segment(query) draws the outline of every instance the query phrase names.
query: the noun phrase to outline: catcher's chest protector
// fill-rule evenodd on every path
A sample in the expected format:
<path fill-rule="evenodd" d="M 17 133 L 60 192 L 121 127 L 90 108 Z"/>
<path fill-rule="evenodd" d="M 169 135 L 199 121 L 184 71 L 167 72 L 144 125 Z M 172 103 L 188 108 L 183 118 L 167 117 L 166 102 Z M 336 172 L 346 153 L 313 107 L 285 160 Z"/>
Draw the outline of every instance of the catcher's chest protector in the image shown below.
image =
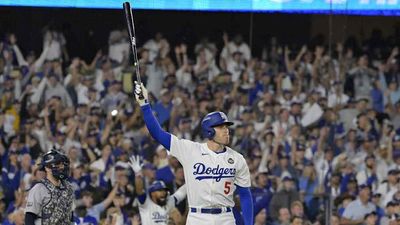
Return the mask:
<path fill-rule="evenodd" d="M 51 182 L 46 179 L 42 181 L 42 182 L 48 190 L 51 197 L 49 202 L 44 204 L 42 211 L 42 225 L 70 225 L 71 223 L 73 197 L 74 199 L 72 186 L 67 182 L 63 181 L 60 187 L 54 186 Z"/>

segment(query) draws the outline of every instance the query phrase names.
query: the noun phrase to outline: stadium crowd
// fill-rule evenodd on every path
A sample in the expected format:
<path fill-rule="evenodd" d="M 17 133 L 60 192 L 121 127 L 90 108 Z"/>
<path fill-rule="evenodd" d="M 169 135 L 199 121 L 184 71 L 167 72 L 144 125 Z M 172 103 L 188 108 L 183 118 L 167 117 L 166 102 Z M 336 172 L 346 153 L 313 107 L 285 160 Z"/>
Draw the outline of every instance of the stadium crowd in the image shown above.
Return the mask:
<path fill-rule="evenodd" d="M 164 128 L 178 137 L 201 141 L 201 118 L 211 111 L 224 111 L 235 123 L 231 131 L 231 147 L 245 156 L 252 176 L 252 191 L 255 207 L 255 225 L 265 225 L 332 224 L 394 225 L 400 223 L 400 65 L 399 50 L 394 39 L 371 38 L 362 42 L 352 40 L 330 47 L 309 42 L 302 46 L 289 46 L 272 37 L 259 56 L 252 55 L 250 47 L 239 34 L 224 35 L 214 43 L 204 37 L 194 46 L 178 43 L 171 44 L 160 32 L 139 48 L 141 78 L 148 90 L 155 115 Z M 41 155 L 54 146 L 63 150 L 70 160 L 70 181 L 74 184 L 76 224 L 140 225 L 134 181 L 134 174 L 129 165 L 129 156 L 139 155 L 144 163 L 142 169 L 145 187 L 155 180 L 163 180 L 172 193 L 185 183 L 182 168 L 177 160 L 169 156 L 168 152 L 151 138 L 141 118 L 141 112 L 133 97 L 132 79 L 135 75 L 130 58 L 128 36 L 125 30 L 110 31 L 107 49 L 98 51 L 91 62 L 86 62 L 78 57 L 68 55 L 68 40 L 57 30 L 48 29 L 43 35 L 43 52 L 21 51 L 16 34 L 8 33 L 0 44 L 0 148 L 1 164 L 0 219 L 3 225 L 22 225 L 27 190 L 45 175 L 38 168 Z M 183 225 L 188 206 L 183 202 L 171 213 L 170 224 Z M 241 224 L 239 214 L 236 210 L 237 224 Z"/>

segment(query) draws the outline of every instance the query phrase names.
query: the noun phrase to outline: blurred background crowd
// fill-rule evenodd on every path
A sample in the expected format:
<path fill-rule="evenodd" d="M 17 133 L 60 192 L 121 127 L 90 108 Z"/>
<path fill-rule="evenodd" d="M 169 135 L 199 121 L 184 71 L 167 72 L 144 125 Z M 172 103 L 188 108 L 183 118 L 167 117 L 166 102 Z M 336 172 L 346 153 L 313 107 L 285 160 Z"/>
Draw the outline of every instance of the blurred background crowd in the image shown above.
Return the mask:
<path fill-rule="evenodd" d="M 320 224 L 350 224 L 387 225 L 400 224 L 400 191 L 399 187 L 400 163 L 400 77 L 399 36 L 383 37 L 377 31 L 363 41 L 352 39 L 331 45 L 311 43 L 300 45 L 281 43 L 278 38 L 271 37 L 259 56 L 254 54 L 240 33 L 223 33 L 219 39 L 210 40 L 204 36 L 196 45 L 171 42 L 160 33 L 155 33 L 152 39 L 139 43 L 140 75 L 149 92 L 153 111 L 163 128 L 181 138 L 202 141 L 200 121 L 210 111 L 224 111 L 235 124 L 232 128 L 230 146 L 246 158 L 252 176 L 252 191 L 255 207 L 255 220 L 257 225 Z M 142 170 L 146 186 L 155 180 L 164 180 L 171 193 L 185 183 L 181 164 L 151 138 L 142 120 L 140 109 L 132 96 L 132 81 L 135 76 L 130 57 L 127 30 L 114 30 L 109 33 L 108 46 L 92 54 L 94 58 L 90 62 L 69 54 L 67 46 L 71 44 L 59 30 L 49 26 L 43 30 L 42 53 L 20 49 L 17 35 L 10 33 L 3 34 L 0 44 L 0 153 L 1 159 L 0 216 L 2 224 L 23 224 L 23 211 L 27 190 L 45 175 L 37 167 L 42 154 L 54 146 L 63 150 L 71 162 L 70 180 L 74 185 L 77 223 L 106 224 L 140 224 L 134 185 L 134 175 L 128 164 L 130 155 L 139 155 L 144 163 Z M 184 224 L 187 207 L 185 202 L 177 207 L 170 219 L 170 224 Z M 119 220 L 110 220 L 111 215 L 117 216 Z"/>

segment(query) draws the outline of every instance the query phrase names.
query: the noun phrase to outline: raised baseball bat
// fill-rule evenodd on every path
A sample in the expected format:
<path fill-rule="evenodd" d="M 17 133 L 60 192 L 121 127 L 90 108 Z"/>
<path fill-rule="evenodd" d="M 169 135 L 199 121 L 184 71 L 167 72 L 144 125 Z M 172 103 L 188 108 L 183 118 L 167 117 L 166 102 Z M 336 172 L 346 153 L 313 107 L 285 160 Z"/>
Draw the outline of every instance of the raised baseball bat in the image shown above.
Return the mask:
<path fill-rule="evenodd" d="M 123 5 L 126 20 L 131 46 L 131 48 L 133 56 L 133 63 L 135 68 L 136 74 L 136 79 L 139 84 L 141 84 L 140 73 L 138 58 L 137 54 L 136 41 L 135 29 L 132 9 L 129 2 L 124 2 Z M 138 97 L 140 97 L 140 99 L 144 99 L 142 94 Z"/>

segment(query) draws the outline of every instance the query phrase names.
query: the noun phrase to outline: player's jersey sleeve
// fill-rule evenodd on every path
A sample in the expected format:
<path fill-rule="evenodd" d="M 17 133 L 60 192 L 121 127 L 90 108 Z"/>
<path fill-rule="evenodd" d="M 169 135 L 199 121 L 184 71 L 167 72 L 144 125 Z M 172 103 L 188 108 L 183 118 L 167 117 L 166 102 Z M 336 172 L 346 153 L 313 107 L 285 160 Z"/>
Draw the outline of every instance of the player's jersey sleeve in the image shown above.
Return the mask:
<path fill-rule="evenodd" d="M 143 205 L 139 200 L 139 207 L 145 209 L 149 207 L 150 202 L 148 201 L 151 201 L 149 196 L 146 195 L 145 200 L 143 203 Z"/>
<path fill-rule="evenodd" d="M 34 214 L 40 217 L 41 216 L 41 212 L 44 202 L 44 198 L 47 194 L 48 191 L 44 185 L 40 183 L 39 183 L 35 185 L 30 190 L 27 197 L 27 201 L 25 211 L 25 213 L 29 212 Z"/>
<path fill-rule="evenodd" d="M 171 134 L 171 146 L 170 151 L 171 155 L 175 157 L 183 164 L 186 162 L 185 158 L 190 157 L 191 152 L 193 152 L 196 148 L 196 143 L 192 141 L 184 139 L 180 139 L 174 135 Z"/>
<path fill-rule="evenodd" d="M 175 198 L 173 196 L 169 196 L 167 200 L 166 209 L 167 213 L 171 212 L 175 207 L 176 206 L 175 202 Z"/>
<path fill-rule="evenodd" d="M 239 154 L 238 155 L 238 161 L 234 183 L 239 186 L 244 187 L 249 187 L 251 186 L 251 182 L 249 169 L 245 160 L 243 156 Z"/>
<path fill-rule="evenodd" d="M 187 191 L 186 184 L 185 184 L 179 188 L 171 197 L 174 199 L 174 203 L 175 205 L 178 204 L 185 199 L 187 195 Z"/>

